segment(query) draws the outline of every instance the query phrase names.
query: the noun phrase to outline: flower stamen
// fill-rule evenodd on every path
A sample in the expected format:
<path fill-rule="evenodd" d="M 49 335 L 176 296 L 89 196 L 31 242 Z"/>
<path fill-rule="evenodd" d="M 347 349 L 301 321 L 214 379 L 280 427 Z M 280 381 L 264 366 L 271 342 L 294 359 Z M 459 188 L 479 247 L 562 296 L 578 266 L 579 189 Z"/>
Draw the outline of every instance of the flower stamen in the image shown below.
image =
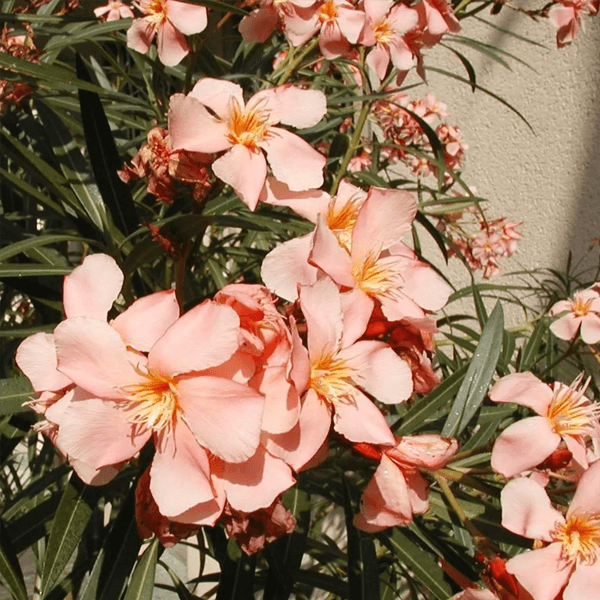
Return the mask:
<path fill-rule="evenodd" d="M 589 514 L 581 512 L 576 512 L 567 518 L 565 523 L 558 523 L 552 533 L 553 540 L 562 544 L 561 557 L 570 563 L 578 562 L 590 565 L 595 563 L 600 555 L 600 514 Z"/>
<path fill-rule="evenodd" d="M 331 353 L 324 352 L 315 360 L 311 361 L 310 378 L 309 387 L 315 390 L 321 400 L 329 404 L 342 403 L 354 403 L 354 398 L 355 386 L 352 379 L 354 371 L 342 360 L 336 357 Z"/>
<path fill-rule="evenodd" d="M 560 435 L 581 436 L 592 434 L 600 412 L 600 405 L 592 403 L 583 395 L 589 383 L 589 379 L 581 386 L 582 377 L 581 375 L 569 386 L 556 383 L 554 394 L 549 406 L 547 416 L 551 423 L 555 432 Z"/>
<path fill-rule="evenodd" d="M 135 369 L 137 373 L 146 379 L 146 381 L 120 387 L 124 396 L 125 408 L 127 419 L 130 423 L 142 425 L 158 434 L 165 432 L 167 435 L 171 433 L 176 416 L 180 409 L 179 404 L 179 395 L 174 378 L 166 375 L 148 367 L 145 373 L 136 365 Z"/>

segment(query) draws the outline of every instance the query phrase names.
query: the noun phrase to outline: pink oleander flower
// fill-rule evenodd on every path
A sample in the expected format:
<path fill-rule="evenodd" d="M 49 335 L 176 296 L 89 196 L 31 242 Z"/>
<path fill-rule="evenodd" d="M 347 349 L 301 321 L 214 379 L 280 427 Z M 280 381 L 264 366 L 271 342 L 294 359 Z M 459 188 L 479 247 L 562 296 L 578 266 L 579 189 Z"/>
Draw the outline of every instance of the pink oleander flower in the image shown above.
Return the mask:
<path fill-rule="evenodd" d="M 598 11 L 599 2 L 590 0 L 558 0 L 550 9 L 548 15 L 551 22 L 558 28 L 556 39 L 557 47 L 562 48 L 568 45 L 574 40 L 583 24 L 583 17 L 587 15 L 595 15 Z"/>
<path fill-rule="evenodd" d="M 212 164 L 214 175 L 231 186 L 251 210 L 255 209 L 267 176 L 267 160 L 275 178 L 287 184 L 293 192 L 321 187 L 323 181 L 323 170 L 327 159 L 301 138 L 276 125 L 280 123 L 300 128 L 310 127 L 318 123 L 326 111 L 326 97 L 321 91 L 301 89 L 290 84 L 258 92 L 245 104 L 241 86 L 228 81 L 205 78 L 199 80 L 188 95 L 177 94 L 171 97 L 169 116 L 169 129 L 173 148 L 208 153 L 227 151 Z"/>
<path fill-rule="evenodd" d="M 15 359 L 19 367 L 29 379 L 35 392 L 40 394 L 39 398 L 30 402 L 31 408 L 44 416 L 44 420 L 36 425 L 36 429 L 46 435 L 63 455 L 67 458 L 82 480 L 89 484 L 102 485 L 114 477 L 120 469 L 120 464 L 95 467 L 71 455 L 63 445 L 59 431 L 67 410 L 73 400 L 81 397 L 83 393 L 71 379 L 57 369 L 57 358 L 54 334 L 38 333 L 25 339 L 18 348 Z M 65 277 L 63 287 L 63 306 L 67 318 L 84 316 L 106 322 L 108 313 L 121 290 L 123 274 L 113 259 L 105 254 L 95 254 L 85 258 L 82 264 Z M 173 289 L 138 299 L 126 310 L 110 322 L 110 326 L 120 335 L 124 343 L 134 351 L 141 352 L 148 351 L 156 339 L 160 338 L 179 316 L 179 309 Z"/>
<path fill-rule="evenodd" d="M 208 23 L 206 7 L 189 4 L 175 0 L 140 0 L 134 5 L 147 16 L 134 20 L 127 33 L 127 46 L 143 54 L 147 53 L 155 36 L 158 36 L 158 56 L 160 61 L 167 66 L 178 65 L 189 52 L 189 46 L 184 36 L 199 33 L 205 29 Z"/>
<path fill-rule="evenodd" d="M 492 451 L 491 464 L 494 469 L 506 477 L 512 477 L 535 467 L 547 459 L 558 447 L 563 440 L 580 471 L 588 468 L 588 459 L 586 455 L 586 442 L 590 439 L 597 445 L 600 441 L 600 426 L 598 420 L 600 405 L 592 402 L 583 395 L 588 383 L 581 385 L 581 375 L 569 386 L 556 382 L 551 386 L 542 382 L 530 372 L 512 374 L 499 379 L 490 392 L 490 399 L 495 402 L 513 402 L 530 408 L 536 412 L 538 416 L 525 418 L 507 427 L 497 438 Z"/>
<path fill-rule="evenodd" d="M 110 0 L 108 4 L 94 9 L 94 13 L 97 18 L 103 18 L 107 21 L 113 21 L 128 18 L 133 18 L 134 14 L 130 7 L 122 2 L 121 0 Z"/>
<path fill-rule="evenodd" d="M 292 513 L 284 507 L 280 501 L 276 500 L 271 506 L 249 513 L 234 510 L 227 503 L 221 519 L 228 537 L 237 541 L 240 547 L 246 554 L 251 555 L 263 549 L 267 543 L 271 543 L 280 537 L 293 532 L 296 525 L 296 520 Z"/>
<path fill-rule="evenodd" d="M 240 33 L 245 41 L 261 43 L 265 42 L 274 31 L 279 28 L 286 30 L 290 27 L 309 20 L 313 11 L 307 10 L 315 4 L 317 0 L 260 0 L 260 6 L 242 19 L 239 26 Z"/>
<path fill-rule="evenodd" d="M 386 318 L 392 321 L 407 318 L 423 318 L 426 311 L 436 311 L 445 305 L 451 289 L 430 266 L 421 262 L 402 240 L 411 229 L 416 212 L 416 203 L 413 196 L 405 191 L 376 188 L 372 187 L 359 209 L 347 243 L 342 245 L 323 217 L 319 217 L 309 258 L 309 262 L 318 267 L 339 285 L 354 290 L 357 304 L 367 322 L 377 302 L 381 306 Z"/>
<path fill-rule="evenodd" d="M 420 26 L 426 29 L 428 36 L 427 45 L 431 46 L 438 42 L 445 33 L 458 33 L 461 28 L 458 20 L 454 14 L 452 4 L 447 0 L 422 0 L 417 6 L 420 14 Z"/>
<path fill-rule="evenodd" d="M 549 312 L 551 317 L 560 317 L 550 325 L 551 331 L 559 338 L 565 340 L 573 340 L 579 331 L 583 341 L 587 344 L 597 344 L 600 340 L 600 294 L 591 288 L 574 294 L 572 299 L 560 301 L 553 305 Z"/>
<path fill-rule="evenodd" d="M 348 54 L 351 49 L 351 44 L 357 43 L 365 24 L 365 14 L 362 10 L 356 9 L 348 0 L 324 0 L 311 8 L 312 16 L 309 21 L 299 21 L 289 22 L 287 34 L 292 44 L 296 46 L 306 42 L 318 32 L 320 51 L 326 59 L 334 59 Z"/>
<path fill-rule="evenodd" d="M 416 27 L 419 19 L 417 11 L 402 4 L 394 4 L 393 0 L 365 0 L 363 7 L 367 18 L 367 23 L 361 40 L 364 45 L 376 45 L 367 55 L 366 63 L 374 72 L 380 81 L 385 78 L 390 62 L 400 71 L 408 71 L 415 63 L 413 52 L 404 40 L 404 35 Z"/>
<path fill-rule="evenodd" d="M 354 519 L 355 526 L 365 531 L 376 532 L 395 526 L 412 523 L 414 514 L 422 514 L 428 510 L 428 483 L 419 472 L 419 468 L 437 470 L 445 466 L 448 461 L 458 450 L 458 442 L 454 439 L 443 438 L 434 434 L 415 436 L 397 437 L 391 447 L 382 446 L 379 450 L 381 457 L 379 466 L 364 492 L 361 501 L 361 512 Z"/>
<path fill-rule="evenodd" d="M 366 442 L 378 444 L 392 444 L 394 439 L 383 415 L 374 403 L 364 394 L 362 389 L 381 402 L 391 404 L 402 402 L 409 398 L 412 392 L 412 379 L 409 367 L 387 344 L 377 341 L 357 341 L 364 331 L 367 323 L 355 314 L 353 297 L 341 294 L 333 281 L 327 277 L 310 286 L 300 286 L 299 302 L 307 323 L 307 348 L 298 357 L 298 369 L 303 371 L 305 380 L 303 409 L 310 410 L 323 435 L 324 441 L 332 421 L 334 429 L 353 442 Z"/>
<path fill-rule="evenodd" d="M 600 495 L 600 462 L 596 462 L 583 474 L 569 507 L 565 515 L 554 508 L 543 487 L 529 478 L 518 478 L 508 483 L 501 493 L 502 513 L 502 525 L 511 532 L 543 543 L 545 547 L 523 553 L 509 560 L 506 565 L 508 572 L 515 575 L 520 584 L 530 593 L 534 600 L 554 600 L 559 597 L 565 600 L 600 600 L 600 505 L 598 499 Z"/>

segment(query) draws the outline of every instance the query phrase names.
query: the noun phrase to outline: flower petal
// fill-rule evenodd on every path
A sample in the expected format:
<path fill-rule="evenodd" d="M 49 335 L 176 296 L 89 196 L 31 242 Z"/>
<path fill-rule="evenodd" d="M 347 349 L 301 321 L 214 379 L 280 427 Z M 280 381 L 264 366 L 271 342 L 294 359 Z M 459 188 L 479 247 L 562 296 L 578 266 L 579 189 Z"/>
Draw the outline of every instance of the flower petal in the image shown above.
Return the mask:
<path fill-rule="evenodd" d="M 381 411 L 360 391 L 356 390 L 352 402 L 336 402 L 334 410 L 334 429 L 353 442 L 363 442 L 390 445 L 394 444 L 394 437 Z"/>
<path fill-rule="evenodd" d="M 544 417 L 537 416 L 523 419 L 511 425 L 497 438 L 492 451 L 491 464 L 494 469 L 506 477 L 512 477 L 532 468 L 544 461 L 559 445 L 561 438 L 553 429 L 551 423 Z"/>
<path fill-rule="evenodd" d="M 136 427 L 127 421 L 125 413 L 116 402 L 101 400 L 97 398 L 73 400 L 62 416 L 58 433 L 57 444 L 68 456 L 83 462 L 95 469 L 129 460 L 139 452 L 151 436 L 149 429 L 138 434 Z"/>
<path fill-rule="evenodd" d="M 180 32 L 186 35 L 190 35 L 202 32 L 208 24 L 207 11 L 206 7 L 191 4 L 174 0 L 167 0 L 166 4 L 167 14 L 168 18 Z"/>
<path fill-rule="evenodd" d="M 248 102 L 248 107 L 255 106 L 259 103 L 264 103 L 264 108 L 270 112 L 269 121 L 274 124 L 281 123 L 298 128 L 304 128 L 311 127 L 317 124 L 327 112 L 326 99 L 325 94 L 319 90 L 304 89 L 288 84 L 257 92 Z"/>
<path fill-rule="evenodd" d="M 600 316 L 590 311 L 581 321 L 581 330 L 580 334 L 583 341 L 587 344 L 597 344 L 600 340 Z"/>
<path fill-rule="evenodd" d="M 277 295 L 291 302 L 298 298 L 298 285 L 310 285 L 316 281 L 318 269 L 307 262 L 311 249 L 313 234 L 311 233 L 304 236 L 292 239 L 277 246 L 264 258 L 261 268 L 261 276 L 266 286 Z"/>
<path fill-rule="evenodd" d="M 506 564 L 507 571 L 515 575 L 522 586 L 537 600 L 555 600 L 572 573 L 572 566 L 567 565 L 560 557 L 562 546 L 558 543 L 553 543 L 544 548 L 526 552 L 510 559 Z"/>
<path fill-rule="evenodd" d="M 195 85 L 188 97 L 193 97 L 212 110 L 220 119 L 224 119 L 228 116 L 230 102 L 232 98 L 236 100 L 240 107 L 244 107 L 243 90 L 239 85 L 229 81 L 211 78 L 201 78 Z"/>
<path fill-rule="evenodd" d="M 355 280 L 352 271 L 352 267 L 351 258 L 348 254 L 339 244 L 335 235 L 326 224 L 323 217 L 319 216 L 313 239 L 312 248 L 309 258 L 310 262 L 321 269 L 337 283 L 351 288 L 355 288 Z"/>
<path fill-rule="evenodd" d="M 18 347 L 15 358 L 16 363 L 30 381 L 35 392 L 50 391 L 58 391 L 72 383 L 68 377 L 57 370 L 57 357 L 53 334 L 39 332 L 25 339 Z"/>
<path fill-rule="evenodd" d="M 127 32 L 127 47 L 143 54 L 147 53 L 156 34 L 157 29 L 155 25 L 144 18 L 140 18 L 133 21 Z"/>
<path fill-rule="evenodd" d="M 261 151 L 253 151 L 241 144 L 236 144 L 228 152 L 213 163 L 212 168 L 215 175 L 224 182 L 230 185 L 247 206 L 252 210 L 256 208 L 267 177 L 267 166 L 265 158 Z"/>
<path fill-rule="evenodd" d="M 550 500 L 544 488 L 536 482 L 526 477 L 520 477 L 509 482 L 501 492 L 502 516 L 502 526 L 514 533 L 532 539 L 537 539 L 545 541 L 552 541 L 552 533 L 557 523 L 564 523 L 564 518 L 561 513 L 552 507 Z"/>
<path fill-rule="evenodd" d="M 119 400 L 123 398 L 121 387 L 139 382 L 142 378 L 134 369 L 130 361 L 130 356 L 120 335 L 107 323 L 87 317 L 76 317 L 60 323 L 55 330 L 54 336 L 58 360 L 58 369 L 78 385 L 99 398 Z M 139 356 L 139 364 L 146 364 L 145 357 Z"/>
<path fill-rule="evenodd" d="M 288 465 L 280 459 L 270 455 L 263 446 L 259 446 L 258 451 L 248 460 L 240 464 L 224 463 L 222 477 L 228 500 L 232 507 L 243 512 L 251 512 L 271 505 L 277 497 L 296 482 Z"/>
<path fill-rule="evenodd" d="M 180 405 L 186 421 L 199 443 L 224 460 L 231 462 L 242 462 L 254 454 L 259 442 L 264 404 L 264 397 L 245 385 L 225 379 L 207 376 L 199 376 L 180 380 L 177 385 L 180 396 Z"/>
<path fill-rule="evenodd" d="M 160 61 L 167 66 L 174 66 L 180 63 L 189 52 L 189 47 L 183 34 L 167 19 L 158 29 L 157 43 L 158 55 Z"/>
<path fill-rule="evenodd" d="M 549 385 L 544 383 L 530 372 L 510 374 L 500 379 L 493 387 L 489 393 L 490 399 L 495 402 L 513 402 L 520 405 L 529 407 L 539 415 L 544 416 L 548 413 L 548 408 L 553 397 L 553 392 Z"/>
<path fill-rule="evenodd" d="M 357 371 L 353 378 L 355 382 L 382 403 L 391 404 L 396 404 L 407 400 L 413 392 L 412 372 L 408 364 L 401 358 L 384 342 L 372 341 L 360 341 L 342 351 L 337 355 L 352 368 Z"/>
<path fill-rule="evenodd" d="M 270 135 L 259 145 L 266 151 L 269 164 L 275 178 L 287 184 L 292 191 L 301 191 L 318 188 L 323 184 L 323 169 L 326 164 L 326 157 L 321 154 L 302 138 L 286 130 L 272 126 L 269 130 Z"/>
<path fill-rule="evenodd" d="M 214 494 L 210 480 L 210 469 L 209 460 L 205 449 L 200 446 L 185 423 L 179 419 L 175 425 L 171 436 L 165 436 L 153 459 L 150 472 L 150 490 L 162 514 L 168 517 L 172 517 L 184 512 L 198 504 L 208 502 L 214 499 Z"/>
<path fill-rule="evenodd" d="M 184 149 L 190 151 L 209 153 L 218 152 L 231 147 L 231 143 L 227 138 L 228 131 L 225 123 L 215 119 L 199 101 L 194 97 L 181 94 L 175 94 L 170 98 L 169 119 L 169 131 L 173 149 Z"/>
<path fill-rule="evenodd" d="M 598 600 L 600 599 L 600 564 L 597 559 L 592 565 L 585 562 L 579 562 L 571 576 L 566 588 L 563 593 L 563 600 Z"/>
<path fill-rule="evenodd" d="M 120 292 L 123 284 L 124 277 L 122 272 L 113 258 L 105 254 L 95 254 L 85 258 L 82 264 L 65 277 L 63 285 L 63 304 L 66 317 L 86 316 L 106 320 L 107 314 Z"/>
<path fill-rule="evenodd" d="M 179 307 L 176 297 L 175 290 L 167 290 L 149 295 L 137 300 L 126 310 L 114 319 L 110 324 L 121 336 L 126 345 L 143 352 L 148 352 L 158 340 L 179 317 Z"/>
<path fill-rule="evenodd" d="M 568 516 L 577 510 L 593 513 L 598 513 L 598 499 L 600 496 L 600 461 L 596 461 L 584 472 L 577 486 L 577 488 L 570 505 L 567 515 Z"/>
<path fill-rule="evenodd" d="M 239 317 L 231 307 L 207 300 L 186 313 L 175 322 L 152 348 L 148 356 L 149 364 L 163 373 L 171 375 L 203 370 L 218 366 L 230 358 L 238 348 Z"/>

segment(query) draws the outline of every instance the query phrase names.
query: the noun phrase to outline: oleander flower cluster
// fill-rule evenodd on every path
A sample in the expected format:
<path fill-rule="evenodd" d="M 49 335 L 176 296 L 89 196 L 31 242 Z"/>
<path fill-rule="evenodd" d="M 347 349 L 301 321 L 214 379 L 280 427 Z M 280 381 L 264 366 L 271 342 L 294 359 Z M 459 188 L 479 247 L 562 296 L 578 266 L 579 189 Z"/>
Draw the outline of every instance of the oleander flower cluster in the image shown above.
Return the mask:
<path fill-rule="evenodd" d="M 381 131 L 380 156 L 384 161 L 382 166 L 393 165 L 400 163 L 406 165 L 415 176 L 419 178 L 437 174 L 439 168 L 433 160 L 433 152 L 430 140 L 418 119 L 422 120 L 433 129 L 443 148 L 445 168 L 452 170 L 458 170 L 463 166 L 465 150 L 469 148 L 463 141 L 460 129 L 455 125 L 451 125 L 442 120 L 450 114 L 446 111 L 446 105 L 438 100 L 432 92 L 428 92 L 424 97 L 411 100 L 408 95 L 402 92 L 397 92 L 384 99 L 373 103 L 371 110 L 371 116 L 373 121 Z M 452 176 L 446 172 L 444 176 L 447 183 L 452 183 Z"/>
<path fill-rule="evenodd" d="M 523 236 L 517 229 L 523 222 L 508 221 L 506 217 L 500 217 L 492 220 L 487 218 L 485 214 L 485 209 L 477 206 L 472 206 L 462 211 L 451 212 L 441 215 L 438 219 L 437 228 L 449 238 L 452 244 L 449 252 L 451 256 L 460 256 L 465 260 L 471 269 L 482 272 L 483 278 L 488 279 L 503 272 L 499 260 L 510 257 L 517 251 L 519 241 Z"/>
<path fill-rule="evenodd" d="M 571 298 L 557 302 L 550 308 L 549 315 L 556 318 L 550 326 L 551 331 L 560 339 L 571 341 L 579 335 L 585 344 L 597 344 L 600 340 L 600 284 L 596 283 L 587 289 L 575 292 Z"/>
<path fill-rule="evenodd" d="M 227 531 L 250 553 L 293 528 L 295 520 L 279 502 L 282 493 L 295 484 L 297 472 L 323 461 L 332 431 L 354 445 L 368 445 L 383 462 L 366 491 L 359 526 L 372 531 L 412 521 L 412 515 L 427 510 L 427 483 L 418 468 L 438 469 L 457 451 L 457 442 L 436 435 L 397 438 L 385 418 L 385 406 L 406 402 L 415 389 L 431 389 L 437 382 L 430 363 L 432 313 L 444 305 L 451 289 L 402 242 L 416 213 L 414 197 L 405 192 L 372 188 L 366 193 L 346 183 L 337 197 L 307 198 L 306 192 L 291 192 L 286 185 L 271 179 L 265 201 L 300 204 L 317 219 L 314 233 L 273 250 L 288 255 L 311 245 L 308 254 L 281 258 L 288 281 L 272 261 L 265 261 L 265 279 L 275 293 L 297 302 L 297 309 L 284 318 L 270 290 L 258 284 L 232 284 L 182 314 L 173 289 L 143 296 L 115 316 L 113 305 L 119 299 L 124 276 L 114 260 L 106 254 L 89 255 L 63 282 L 64 320 L 50 333 L 35 333 L 20 345 L 15 359 L 39 396 L 29 404 L 42 418 L 36 428 L 50 439 L 84 482 L 99 486 L 113 479 L 125 465 L 147 452 L 152 458 L 136 492 L 138 529 L 145 537 L 155 533 L 167 546 L 207 525 L 223 520 Z M 389 344 L 378 333 L 391 333 Z"/>

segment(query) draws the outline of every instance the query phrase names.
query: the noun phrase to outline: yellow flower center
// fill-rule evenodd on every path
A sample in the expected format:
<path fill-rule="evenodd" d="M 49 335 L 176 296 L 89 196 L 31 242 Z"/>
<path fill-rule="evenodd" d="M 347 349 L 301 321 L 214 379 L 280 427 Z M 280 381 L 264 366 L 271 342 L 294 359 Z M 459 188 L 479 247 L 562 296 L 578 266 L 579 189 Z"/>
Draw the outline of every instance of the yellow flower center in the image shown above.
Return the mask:
<path fill-rule="evenodd" d="M 593 299 L 584 300 L 584 299 L 576 295 L 574 299 L 571 303 L 571 312 L 577 317 L 583 317 L 587 315 L 590 311 Z"/>
<path fill-rule="evenodd" d="M 338 402 L 354 403 L 354 398 L 355 387 L 352 380 L 353 370 L 344 363 L 344 361 L 337 358 L 331 353 L 325 352 L 311 362 L 310 377 L 309 387 L 315 390 L 321 400 L 330 404 Z"/>
<path fill-rule="evenodd" d="M 578 513 L 576 512 L 568 517 L 564 524 L 557 524 L 552 534 L 552 539 L 562 544 L 562 558 L 570 563 L 581 562 L 590 565 L 595 563 L 600 554 L 600 514 L 594 514 Z"/>
<path fill-rule="evenodd" d="M 142 425 L 158 434 L 165 433 L 170 434 L 179 409 L 179 395 L 174 378 L 149 368 L 145 372 L 136 367 L 136 372 L 146 379 L 145 381 L 120 387 L 126 404 L 127 420 L 132 423 Z"/>
<path fill-rule="evenodd" d="M 373 30 L 374 35 L 377 43 L 386 44 L 390 43 L 393 39 L 394 31 L 390 25 L 389 22 L 384 19 L 374 25 Z"/>
<path fill-rule="evenodd" d="M 328 0 L 325 4 L 318 9 L 317 14 L 319 19 L 321 23 L 325 23 L 335 21 L 338 16 L 338 10 L 334 3 L 334 0 Z"/>
<path fill-rule="evenodd" d="M 152 0 L 143 3 L 139 7 L 146 15 L 145 20 L 157 25 L 167 20 L 167 4 L 166 0 Z"/>
<path fill-rule="evenodd" d="M 228 139 L 233 144 L 241 144 L 253 151 L 257 151 L 259 143 L 263 141 L 268 137 L 270 125 L 269 120 L 269 111 L 258 105 L 254 107 L 243 109 L 236 98 L 232 97 L 229 104 L 226 123 L 229 130 Z"/>
<path fill-rule="evenodd" d="M 569 386 L 558 384 L 554 391 L 553 397 L 549 406 L 547 416 L 551 423 L 555 432 L 561 435 L 579 436 L 588 435 L 592 433 L 600 411 L 600 405 L 591 403 L 583 394 L 590 380 L 580 387 L 582 376 L 580 376 Z"/>
<path fill-rule="evenodd" d="M 375 297 L 384 297 L 391 298 L 397 296 L 398 289 L 402 286 L 403 280 L 398 268 L 398 262 L 397 258 L 392 256 L 381 258 L 381 251 L 373 249 L 364 258 L 362 262 L 353 265 L 352 272 L 357 285 L 365 294 Z"/>
<path fill-rule="evenodd" d="M 327 225 L 331 231 L 335 234 L 339 244 L 349 252 L 351 248 L 351 237 L 353 228 L 356 222 L 358 212 L 364 200 L 359 193 L 351 197 L 338 207 L 338 201 L 337 197 L 332 198 L 328 206 L 326 218 Z"/>

